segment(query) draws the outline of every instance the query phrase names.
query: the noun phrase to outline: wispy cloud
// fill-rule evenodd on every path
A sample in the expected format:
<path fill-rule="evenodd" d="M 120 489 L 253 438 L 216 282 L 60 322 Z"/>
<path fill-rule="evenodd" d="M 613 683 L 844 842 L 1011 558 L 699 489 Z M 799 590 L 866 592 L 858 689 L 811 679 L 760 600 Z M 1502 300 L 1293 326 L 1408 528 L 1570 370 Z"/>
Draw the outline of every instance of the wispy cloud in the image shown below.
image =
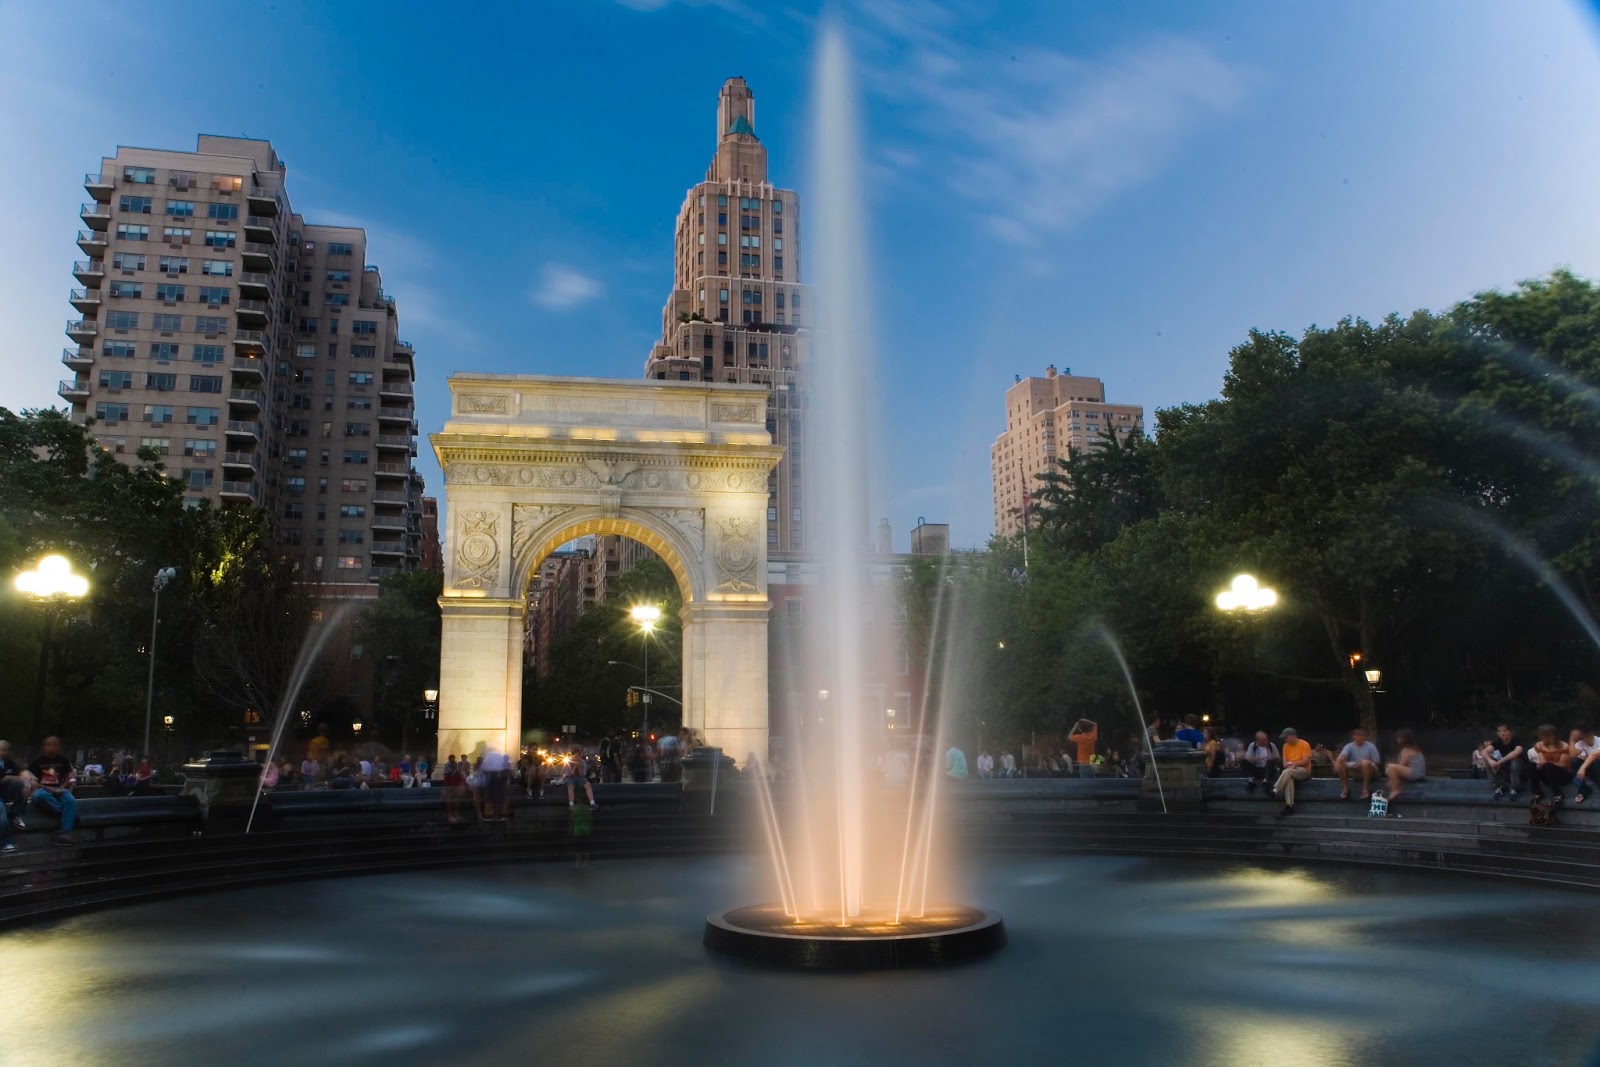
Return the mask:
<path fill-rule="evenodd" d="M 548 263 L 543 266 L 536 287 L 530 297 L 536 305 L 550 310 L 563 311 L 570 310 L 599 297 L 605 291 L 601 282 L 567 265 Z"/>
<path fill-rule="evenodd" d="M 689 7 L 714 8 L 753 25 L 765 22 L 763 15 L 757 10 L 741 0 L 615 0 L 619 5 L 634 11 L 649 13 L 659 11 L 674 5 Z"/>
<path fill-rule="evenodd" d="M 1084 57 L 1049 48 L 1026 46 L 1002 50 L 971 44 L 972 34 L 952 8 L 941 5 L 909 5 L 899 0 L 862 0 L 865 78 L 872 90 L 899 107 L 950 157 L 947 169 L 951 189 L 975 203 L 987 225 L 1000 239 L 1026 246 L 1073 226 L 1120 192 L 1152 178 L 1200 127 L 1239 104 L 1251 78 L 1198 42 L 1170 35 L 1150 38 L 1105 55 Z"/>

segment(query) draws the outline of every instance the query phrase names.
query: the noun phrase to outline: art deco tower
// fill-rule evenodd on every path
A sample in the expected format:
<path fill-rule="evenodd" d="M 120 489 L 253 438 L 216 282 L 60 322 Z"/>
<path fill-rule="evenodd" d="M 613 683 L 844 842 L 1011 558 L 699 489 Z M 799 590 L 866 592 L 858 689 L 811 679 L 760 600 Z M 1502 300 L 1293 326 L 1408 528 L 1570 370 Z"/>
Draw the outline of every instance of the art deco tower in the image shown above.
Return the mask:
<path fill-rule="evenodd" d="M 674 289 L 663 311 L 663 336 L 646 361 L 645 376 L 659 379 L 766 384 L 772 389 L 765 420 L 774 441 L 788 450 L 768 482 L 768 551 L 805 551 L 805 517 L 802 506 L 805 399 L 804 374 L 809 341 L 810 294 L 801 282 L 800 221 L 797 194 L 768 182 L 767 151 L 755 132 L 754 97 L 742 77 L 726 81 L 717 102 L 717 147 L 704 181 L 688 190 L 676 223 Z"/>

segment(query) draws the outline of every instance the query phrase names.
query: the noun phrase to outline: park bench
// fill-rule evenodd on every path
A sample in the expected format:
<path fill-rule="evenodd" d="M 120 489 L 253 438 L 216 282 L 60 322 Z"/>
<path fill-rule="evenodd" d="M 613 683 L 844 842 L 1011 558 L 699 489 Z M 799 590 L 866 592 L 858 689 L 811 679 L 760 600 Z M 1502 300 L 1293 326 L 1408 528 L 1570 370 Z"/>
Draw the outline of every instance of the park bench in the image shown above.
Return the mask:
<path fill-rule="evenodd" d="M 91 797 L 77 800 L 78 830 L 89 832 L 98 840 L 113 830 L 154 826 L 174 826 L 195 830 L 202 829 L 203 813 L 196 797 L 159 794 L 124 797 Z M 58 816 L 30 802 L 23 815 L 28 829 L 17 833 L 54 833 L 59 825 Z"/>

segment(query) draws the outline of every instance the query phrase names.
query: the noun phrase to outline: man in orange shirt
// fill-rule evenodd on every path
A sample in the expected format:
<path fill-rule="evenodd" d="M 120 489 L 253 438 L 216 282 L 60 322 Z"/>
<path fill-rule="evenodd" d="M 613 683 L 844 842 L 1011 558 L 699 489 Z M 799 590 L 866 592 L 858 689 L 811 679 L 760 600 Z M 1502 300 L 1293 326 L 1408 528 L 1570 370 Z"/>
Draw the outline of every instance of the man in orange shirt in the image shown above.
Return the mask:
<path fill-rule="evenodd" d="M 1098 735 L 1098 725 L 1089 719 L 1079 719 L 1068 735 L 1068 740 L 1075 744 L 1078 764 L 1084 766 L 1091 765 L 1094 757 Z"/>
<path fill-rule="evenodd" d="M 1294 814 L 1295 786 L 1297 782 L 1309 779 L 1311 775 L 1312 748 L 1309 743 L 1298 738 L 1297 732 L 1291 727 L 1286 727 L 1280 734 L 1282 760 L 1284 769 L 1273 788 L 1273 794 L 1284 798 L 1282 814 L 1286 816 Z"/>

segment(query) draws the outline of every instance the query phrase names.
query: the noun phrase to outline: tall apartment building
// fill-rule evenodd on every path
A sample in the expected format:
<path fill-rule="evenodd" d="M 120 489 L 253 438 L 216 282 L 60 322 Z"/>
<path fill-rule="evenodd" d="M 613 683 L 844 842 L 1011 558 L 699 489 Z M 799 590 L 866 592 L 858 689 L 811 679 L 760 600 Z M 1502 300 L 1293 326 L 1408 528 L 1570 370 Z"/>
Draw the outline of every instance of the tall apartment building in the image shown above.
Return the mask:
<path fill-rule="evenodd" d="M 384 294 L 378 268 L 367 265 L 363 230 L 311 224 L 292 210 L 285 185 L 286 167 L 268 141 L 201 135 L 194 152 L 121 147 L 84 180 L 92 201 L 82 206 L 78 245 L 88 258 L 73 265 L 81 285 L 70 297 L 82 318 L 69 322 L 63 362 L 74 374 L 58 387 L 76 419 L 95 418 L 94 434 L 106 448 L 129 457 L 142 447 L 153 448 L 187 485 L 188 500 L 263 507 L 273 515 L 277 540 L 330 595 L 371 595 L 371 583 L 392 572 L 417 569 L 422 559 L 421 479 L 415 470 L 414 353 L 399 337 L 395 302 Z"/>
<path fill-rule="evenodd" d="M 1108 434 L 1120 437 L 1143 432 L 1143 406 L 1106 403 L 1103 382 L 1096 378 L 1071 375 L 1070 367 L 1063 375 L 1051 364 L 1043 377 L 1015 378 L 1005 397 L 1007 426 L 991 446 L 995 532 L 1001 536 L 1012 536 L 1024 530 L 1031 494 L 1039 490 L 1038 476 L 1053 469 L 1071 451 L 1092 451 L 1103 447 Z"/>
<path fill-rule="evenodd" d="M 717 107 L 717 147 L 704 181 L 688 190 L 676 220 L 674 289 L 663 310 L 662 337 L 646 361 L 645 376 L 668 380 L 711 381 L 766 384 L 772 389 L 765 420 L 775 442 L 788 450 L 769 479 L 768 550 L 796 551 L 805 549 L 803 501 L 804 377 L 809 341 L 810 294 L 801 280 L 799 203 L 796 193 L 769 184 L 766 149 L 755 133 L 754 97 L 743 79 L 735 77 L 722 86 Z"/>

